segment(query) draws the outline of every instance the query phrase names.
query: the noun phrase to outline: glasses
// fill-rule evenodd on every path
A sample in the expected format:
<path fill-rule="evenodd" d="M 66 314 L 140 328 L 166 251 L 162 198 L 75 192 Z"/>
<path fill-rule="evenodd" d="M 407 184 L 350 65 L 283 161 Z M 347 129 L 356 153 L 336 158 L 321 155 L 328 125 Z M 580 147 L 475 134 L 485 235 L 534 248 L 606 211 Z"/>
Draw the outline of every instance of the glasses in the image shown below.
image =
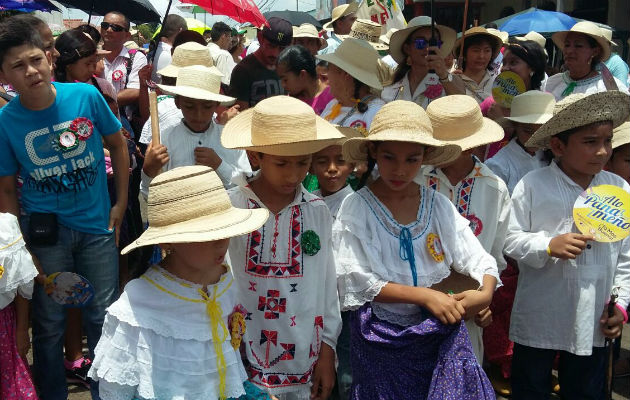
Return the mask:
<path fill-rule="evenodd" d="M 416 38 L 414 41 L 415 48 L 419 50 L 423 50 L 430 46 L 429 40 L 428 40 L 424 38 Z M 441 48 L 441 47 L 443 43 L 441 40 L 437 40 L 436 43 L 436 47 Z"/>
<path fill-rule="evenodd" d="M 101 22 L 100 26 L 102 31 L 105 31 L 110 28 L 115 32 L 120 32 L 128 30 L 124 27 L 116 24 L 112 24 L 107 22 Z"/>

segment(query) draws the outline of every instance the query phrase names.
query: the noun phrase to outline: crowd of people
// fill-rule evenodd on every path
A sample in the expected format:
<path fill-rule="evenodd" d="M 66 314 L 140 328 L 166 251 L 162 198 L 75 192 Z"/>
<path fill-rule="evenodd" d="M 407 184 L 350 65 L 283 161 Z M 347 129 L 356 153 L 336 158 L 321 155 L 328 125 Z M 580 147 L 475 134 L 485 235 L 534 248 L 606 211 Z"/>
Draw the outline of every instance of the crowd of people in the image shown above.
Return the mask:
<path fill-rule="evenodd" d="M 573 218 L 573 205 L 583 191 L 610 184 L 630 194 L 630 103 L 628 66 L 613 50 L 612 33 L 586 20 L 547 39 L 536 32 L 514 38 L 491 27 L 470 27 L 462 36 L 426 16 L 415 16 L 404 29 L 386 32 L 374 21 L 358 19 L 356 2 L 336 7 L 323 31 L 272 17 L 249 44 L 243 33 L 219 21 L 204 35 L 189 30 L 182 16 L 169 15 L 148 54 L 129 45 L 131 23 L 122 11 L 108 12 L 98 28 L 87 24 L 54 37 L 46 23 L 27 13 L 9 17 L 0 22 L 0 399 L 67 400 L 69 382 L 85 385 L 95 400 L 227 399 L 328 400 L 494 399 L 497 393 L 517 399 L 548 399 L 554 391 L 565 399 L 605 399 L 607 363 L 615 361 L 614 376 L 630 375 L 630 360 L 619 357 L 620 336 L 630 301 L 630 237 L 609 243 L 580 232 Z M 52 295 L 62 285 L 54 278 L 65 273 L 78 274 L 85 301 L 75 308 Z M 522 81 L 523 90 L 507 102 L 492 89 L 505 71 Z M 563 54 L 562 72 L 552 73 L 546 54 L 555 44 Z M 157 91 L 157 114 L 150 110 L 151 92 Z M 32 327 L 32 368 L 26 360 Z M 604 346 L 617 343 L 613 361 Z"/>

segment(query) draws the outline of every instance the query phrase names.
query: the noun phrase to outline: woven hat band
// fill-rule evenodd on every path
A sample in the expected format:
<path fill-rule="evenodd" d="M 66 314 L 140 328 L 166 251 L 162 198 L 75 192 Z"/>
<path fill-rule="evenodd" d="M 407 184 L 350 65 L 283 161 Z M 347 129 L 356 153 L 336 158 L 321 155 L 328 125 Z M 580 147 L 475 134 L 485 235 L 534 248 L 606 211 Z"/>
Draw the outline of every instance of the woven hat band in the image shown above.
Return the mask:
<path fill-rule="evenodd" d="M 364 40 L 370 42 L 378 42 L 379 40 L 380 35 L 373 35 L 368 32 L 365 32 L 351 31 L 349 35 L 351 37 L 358 39 Z"/>
<path fill-rule="evenodd" d="M 262 146 L 316 140 L 317 136 L 316 115 L 306 103 L 292 105 L 292 114 L 287 114 L 287 109 L 270 109 L 269 104 L 260 104 L 254 108 L 251 121 L 251 141 L 253 146 Z"/>
<path fill-rule="evenodd" d="M 192 70 L 187 69 L 185 74 L 179 74 L 176 82 L 176 86 L 185 86 L 199 88 L 214 93 L 220 93 L 221 78 L 219 75 L 200 70 Z"/>
<path fill-rule="evenodd" d="M 148 219 L 153 227 L 161 227 L 175 224 L 208 215 L 220 213 L 231 209 L 231 203 L 222 183 L 216 174 L 210 174 L 211 170 L 207 170 L 200 173 L 192 174 L 184 178 L 170 181 L 161 181 L 156 184 L 152 183 L 151 188 L 161 185 L 160 190 L 150 190 L 148 201 Z"/>

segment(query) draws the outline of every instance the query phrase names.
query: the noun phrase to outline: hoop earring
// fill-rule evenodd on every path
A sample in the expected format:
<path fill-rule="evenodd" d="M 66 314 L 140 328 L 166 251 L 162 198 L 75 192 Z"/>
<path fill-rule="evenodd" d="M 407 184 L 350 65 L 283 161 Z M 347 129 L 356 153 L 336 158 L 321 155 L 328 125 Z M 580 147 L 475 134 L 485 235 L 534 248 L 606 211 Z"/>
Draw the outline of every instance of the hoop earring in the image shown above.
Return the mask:
<path fill-rule="evenodd" d="M 411 66 L 412 65 L 412 61 L 410 56 L 407 56 L 406 60 L 406 64 L 407 66 Z"/>

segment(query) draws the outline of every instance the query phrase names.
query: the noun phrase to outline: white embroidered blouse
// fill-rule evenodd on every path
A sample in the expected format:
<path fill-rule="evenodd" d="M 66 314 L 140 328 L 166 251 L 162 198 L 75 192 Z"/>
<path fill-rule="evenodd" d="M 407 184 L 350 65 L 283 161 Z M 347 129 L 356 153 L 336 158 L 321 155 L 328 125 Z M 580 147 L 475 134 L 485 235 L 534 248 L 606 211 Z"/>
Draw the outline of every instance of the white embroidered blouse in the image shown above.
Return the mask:
<path fill-rule="evenodd" d="M 387 304 L 372 301 L 389 281 L 414 287 L 414 272 L 409 261 L 410 256 L 406 250 L 406 238 L 410 238 L 416 267 L 417 287 L 429 287 L 440 282 L 450 274 L 450 267 L 461 273 L 470 276 L 482 284 L 484 275 L 492 275 L 499 281 L 496 263 L 493 257 L 486 253 L 469 227 L 468 221 L 460 215 L 446 197 L 432 189 L 420 185 L 421 202 L 418 209 L 417 220 L 407 225 L 400 225 L 367 186 L 344 199 L 333 228 L 333 236 L 339 293 L 342 309 L 347 310 L 355 309 L 370 301 L 377 317 L 400 325 L 407 326 L 419 323 L 423 318 L 420 307 L 410 304 Z"/>

